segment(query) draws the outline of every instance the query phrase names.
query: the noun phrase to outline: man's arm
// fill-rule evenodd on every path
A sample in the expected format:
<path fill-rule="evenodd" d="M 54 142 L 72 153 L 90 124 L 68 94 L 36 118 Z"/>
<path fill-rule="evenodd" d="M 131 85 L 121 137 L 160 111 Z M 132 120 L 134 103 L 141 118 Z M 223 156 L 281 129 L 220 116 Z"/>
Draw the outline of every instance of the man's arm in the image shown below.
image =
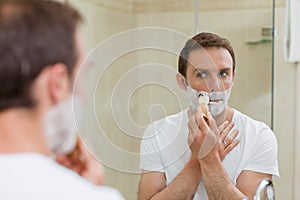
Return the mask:
<path fill-rule="evenodd" d="M 69 154 L 65 155 L 60 155 L 56 156 L 56 161 L 62 165 L 76 172 L 83 177 L 91 182 L 96 185 L 103 185 L 104 183 L 104 173 L 102 164 L 96 159 L 93 156 L 84 146 L 80 138 L 79 139 L 78 137 L 76 146 L 73 152 Z"/>
<path fill-rule="evenodd" d="M 197 189 L 202 176 L 201 175 L 201 170 L 198 158 L 193 155 L 179 175 L 167 186 L 165 174 L 161 172 L 154 172 L 144 171 L 141 176 L 138 195 L 140 200 L 169 199 L 175 200 L 176 199 L 180 200 L 181 199 L 192 199 Z M 226 122 L 222 126 L 222 134 L 220 135 L 220 139 L 217 144 L 218 150 L 218 156 L 222 161 L 226 156 L 232 150 L 239 144 L 239 140 L 235 139 L 238 134 L 237 130 L 233 131 L 230 137 L 227 138 L 228 145 L 224 146 L 223 140 L 233 128 L 233 124 Z M 192 141 L 190 145 L 190 149 L 195 145 L 196 141 Z"/>
<path fill-rule="evenodd" d="M 200 167 L 199 162 L 196 158 L 192 156 L 188 163 L 187 163 L 185 167 L 175 179 L 166 187 L 166 181 L 165 174 L 161 172 L 148 172 L 144 171 L 141 176 L 139 187 L 138 198 L 140 200 L 149 200 L 149 199 L 153 200 L 157 199 L 162 200 L 166 199 L 171 200 L 169 199 L 176 200 L 183 200 L 192 199 L 193 195 L 197 189 L 201 179 L 201 171 Z"/>
<path fill-rule="evenodd" d="M 220 160 L 217 160 L 216 156 L 215 159 L 210 158 L 205 160 L 200 160 L 201 168 L 203 175 L 203 179 L 209 199 L 216 199 L 233 200 L 235 199 L 239 200 L 246 196 L 250 199 L 253 199 L 254 195 L 255 195 L 256 189 L 260 181 L 265 178 L 272 179 L 272 175 L 246 170 L 241 173 L 237 180 L 236 186 L 235 187 L 228 177 L 224 169 Z"/>
<path fill-rule="evenodd" d="M 227 200 L 236 200 L 234 199 L 240 200 L 245 197 L 247 197 L 252 200 L 255 194 L 256 189 L 260 181 L 265 178 L 272 179 L 272 175 L 261 173 L 246 170 L 241 173 L 237 180 L 236 186 L 231 182 L 225 170 L 222 165 L 221 161 L 216 158 L 214 159 L 210 158 L 205 160 L 200 160 L 201 168 L 203 176 L 203 179 L 209 199 L 214 200 L 222 199 Z"/>
<path fill-rule="evenodd" d="M 237 188 L 246 195 L 249 199 L 253 199 L 254 196 L 257 188 L 261 180 L 266 178 L 270 180 L 272 180 L 272 175 L 268 174 L 245 170 L 239 176 L 236 184 Z"/>
<path fill-rule="evenodd" d="M 203 157 L 198 157 L 201 168 L 202 179 L 204 183 L 208 196 L 210 200 L 216 200 L 220 199 L 229 200 L 240 200 L 245 197 L 252 199 L 254 195 L 259 182 L 264 178 L 271 178 L 271 175 L 262 173 L 258 173 L 253 171 L 243 171 L 238 178 L 236 186 L 231 182 L 222 164 L 220 157 L 218 153 L 218 146 L 214 145 L 212 149 L 208 154 Z M 195 138 L 195 145 L 199 147 L 194 149 L 193 155 L 199 155 L 199 149 L 203 144 L 204 139 L 200 139 L 208 136 L 213 137 L 214 135 L 218 135 L 218 130 L 214 121 L 210 114 L 208 117 L 209 119 L 207 124 L 203 119 L 201 111 L 201 109 L 196 117 L 197 124 L 190 123 L 190 129 L 195 129 L 196 125 L 196 131 L 194 132 Z"/>

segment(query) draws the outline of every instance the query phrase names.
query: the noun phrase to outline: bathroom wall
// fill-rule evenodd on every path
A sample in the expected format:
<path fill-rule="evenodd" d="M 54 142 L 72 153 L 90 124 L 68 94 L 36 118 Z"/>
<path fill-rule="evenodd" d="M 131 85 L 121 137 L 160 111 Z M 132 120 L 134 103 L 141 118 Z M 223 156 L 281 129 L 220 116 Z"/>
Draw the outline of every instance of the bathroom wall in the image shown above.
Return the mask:
<path fill-rule="evenodd" d="M 95 92 L 95 112 L 103 132 L 111 143 L 127 152 L 138 153 L 142 129 L 153 120 L 175 113 L 188 105 L 183 92 L 177 87 L 175 78 L 177 58 L 174 54 L 153 49 L 143 49 L 134 51 L 121 55 L 112 61 L 98 80 Z M 250 45 L 246 42 L 260 41 L 261 37 L 261 28 L 272 24 L 271 18 L 272 14 L 270 1 L 237 1 L 233 4 L 227 1 L 200 1 L 199 26 L 201 31 L 210 31 L 215 32 L 227 38 L 231 41 L 237 56 L 236 78 L 230 101 L 231 105 L 249 115 L 270 125 L 271 121 L 271 43 L 263 43 L 255 45 Z M 154 0 L 150 1 L 133 0 L 129 1 L 85 0 L 69 0 L 69 2 L 79 9 L 85 17 L 85 23 L 82 27 L 81 31 L 87 43 L 87 49 L 90 53 L 98 45 L 111 39 L 121 32 L 136 28 L 153 26 L 175 30 L 190 36 L 194 35 L 194 20 L 193 1 L 163 1 Z M 295 151 L 295 111 L 296 71 L 294 64 L 286 63 L 283 58 L 284 8 L 284 0 L 276 2 L 276 23 L 277 35 L 275 41 L 275 100 L 274 129 L 279 145 L 279 161 L 281 177 L 275 181 L 277 199 L 296 199 L 296 187 L 300 177 L 294 177 L 296 174 L 294 161 L 300 153 Z M 112 151 L 102 143 L 101 138 L 96 135 L 91 135 L 92 141 L 100 144 L 95 146 L 95 151 L 108 155 L 111 159 L 120 160 L 125 169 L 131 168 L 135 173 L 129 173 L 117 169 L 118 163 L 104 162 L 106 175 L 106 183 L 119 189 L 127 199 L 136 199 L 139 176 L 136 172 L 138 168 L 138 159 L 135 158 L 127 162 L 119 154 Z M 134 90 L 129 98 L 125 100 L 126 92 L 120 83 L 123 78 L 132 74 L 133 70 L 144 65 L 152 67 L 149 63 L 160 64 L 170 67 L 168 73 L 160 74 L 155 72 L 146 74 L 141 71 L 134 71 L 135 76 L 126 86 L 132 88 L 137 87 L 145 77 L 153 78 L 158 83 L 174 85 L 174 89 L 170 90 L 160 84 L 146 84 Z M 114 91 L 118 91 L 119 104 L 116 110 L 112 109 Z M 136 125 L 134 137 L 126 129 L 129 125 Z M 98 132 L 94 124 L 86 127 L 88 132 Z M 115 115 L 121 115 L 125 107 L 130 119 L 124 117 L 119 118 Z M 91 119 L 85 119 L 87 124 L 91 124 Z M 120 48 L 116 45 L 116 52 Z"/>

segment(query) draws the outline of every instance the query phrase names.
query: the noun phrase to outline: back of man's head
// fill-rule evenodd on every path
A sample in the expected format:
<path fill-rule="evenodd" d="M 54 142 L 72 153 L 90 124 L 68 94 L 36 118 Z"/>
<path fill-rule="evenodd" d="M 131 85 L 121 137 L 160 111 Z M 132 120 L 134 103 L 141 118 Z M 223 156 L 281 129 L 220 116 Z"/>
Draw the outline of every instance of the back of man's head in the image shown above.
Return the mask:
<path fill-rule="evenodd" d="M 31 88 L 32 84 L 41 71 L 47 67 L 57 63 L 63 63 L 68 69 L 70 75 L 77 61 L 77 52 L 75 40 L 76 27 L 81 20 L 80 14 L 74 9 L 67 5 L 57 2 L 49 0 L 1 0 L 0 3 L 0 112 L 10 108 L 21 107 L 33 107 L 35 103 L 31 96 Z"/>

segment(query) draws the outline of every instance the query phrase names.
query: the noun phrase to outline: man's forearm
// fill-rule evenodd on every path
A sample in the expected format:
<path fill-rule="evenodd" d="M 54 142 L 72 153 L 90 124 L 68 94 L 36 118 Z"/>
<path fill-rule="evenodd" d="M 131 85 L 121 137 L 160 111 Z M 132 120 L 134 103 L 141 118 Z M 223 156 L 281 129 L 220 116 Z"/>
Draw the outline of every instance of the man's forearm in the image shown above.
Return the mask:
<path fill-rule="evenodd" d="M 153 196 L 152 196 L 151 200 L 183 200 L 192 199 L 197 189 L 201 179 L 201 170 L 199 162 L 196 158 L 192 156 L 192 157 L 185 167 L 175 179 L 166 187 L 158 193 Z"/>
<path fill-rule="evenodd" d="M 210 200 L 220 200 L 218 199 L 227 200 L 240 200 L 246 196 L 243 193 L 237 189 L 235 185 L 233 185 L 228 176 L 225 170 L 222 165 L 221 160 L 217 159 L 215 160 L 210 160 L 200 161 L 201 167 L 202 178 L 204 182 L 208 196 Z"/>

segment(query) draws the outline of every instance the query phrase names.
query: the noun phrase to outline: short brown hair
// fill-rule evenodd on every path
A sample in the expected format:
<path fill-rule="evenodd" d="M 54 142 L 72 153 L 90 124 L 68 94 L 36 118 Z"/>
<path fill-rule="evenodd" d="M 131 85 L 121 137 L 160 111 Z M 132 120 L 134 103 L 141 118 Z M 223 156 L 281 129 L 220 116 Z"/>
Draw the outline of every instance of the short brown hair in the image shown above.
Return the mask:
<path fill-rule="evenodd" d="M 0 111 L 10 108 L 17 107 L 33 107 L 35 103 L 30 94 L 31 87 L 33 82 L 39 74 L 45 67 L 58 63 L 64 63 L 67 67 L 70 75 L 77 61 L 77 52 L 75 40 L 75 34 L 78 23 L 82 20 L 81 16 L 76 10 L 65 4 L 49 0 L 1 0 L 0 3 Z"/>
<path fill-rule="evenodd" d="M 221 37 L 215 34 L 206 32 L 203 32 L 196 35 L 190 39 L 186 42 L 184 48 L 181 50 L 178 61 L 178 72 L 182 74 L 185 78 L 186 76 L 187 64 L 187 60 L 190 52 L 197 49 L 214 47 L 227 49 L 231 56 L 233 61 L 233 71 L 235 71 L 235 55 L 232 47 L 230 43 L 227 39 Z"/>

